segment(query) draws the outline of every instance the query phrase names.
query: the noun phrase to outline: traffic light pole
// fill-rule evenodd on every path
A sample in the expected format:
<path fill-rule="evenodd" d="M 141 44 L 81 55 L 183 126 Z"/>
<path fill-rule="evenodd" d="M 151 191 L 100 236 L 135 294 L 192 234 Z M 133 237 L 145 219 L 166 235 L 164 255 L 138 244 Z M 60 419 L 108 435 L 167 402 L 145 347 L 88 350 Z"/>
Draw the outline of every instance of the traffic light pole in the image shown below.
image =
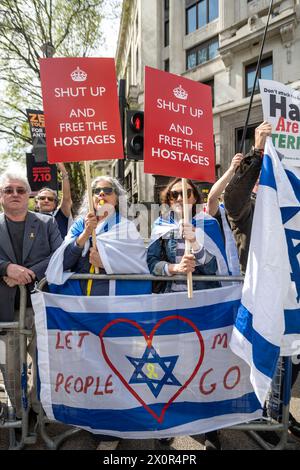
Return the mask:
<path fill-rule="evenodd" d="M 119 82 L 119 109 L 121 122 L 121 126 L 123 142 L 123 146 L 124 146 L 125 134 L 125 110 L 127 106 L 126 97 L 126 80 L 124 79 L 120 79 Z M 124 186 L 125 180 L 125 160 L 123 159 L 119 159 L 118 162 L 118 178 L 121 184 Z"/>

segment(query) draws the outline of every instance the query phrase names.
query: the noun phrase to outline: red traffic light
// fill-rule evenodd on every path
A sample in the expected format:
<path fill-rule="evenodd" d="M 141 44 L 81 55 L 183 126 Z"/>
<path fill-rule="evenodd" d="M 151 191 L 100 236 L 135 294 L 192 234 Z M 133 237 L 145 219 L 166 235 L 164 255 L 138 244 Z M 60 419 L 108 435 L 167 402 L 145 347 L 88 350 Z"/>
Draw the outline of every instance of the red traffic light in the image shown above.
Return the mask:
<path fill-rule="evenodd" d="M 131 117 L 130 121 L 130 125 L 133 130 L 137 132 L 141 132 L 143 130 L 144 126 L 144 113 L 142 112 L 135 112 Z"/>
<path fill-rule="evenodd" d="M 138 160 L 143 160 L 144 138 L 143 134 L 144 132 L 144 112 L 137 110 L 126 110 L 126 140 L 125 147 L 126 155 L 127 159 Z"/>

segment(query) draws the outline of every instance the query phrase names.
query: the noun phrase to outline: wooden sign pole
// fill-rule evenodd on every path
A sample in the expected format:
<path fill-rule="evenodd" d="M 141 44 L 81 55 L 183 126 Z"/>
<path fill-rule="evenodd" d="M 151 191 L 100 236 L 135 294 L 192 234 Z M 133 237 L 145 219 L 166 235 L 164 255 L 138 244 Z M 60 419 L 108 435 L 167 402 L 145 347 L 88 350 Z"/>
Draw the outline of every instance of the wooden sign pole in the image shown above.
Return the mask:
<path fill-rule="evenodd" d="M 93 201 L 91 185 L 90 168 L 90 161 L 85 161 L 84 164 L 85 168 L 86 184 L 87 192 L 88 196 L 89 212 L 94 212 L 94 208 Z M 92 235 L 92 246 L 97 249 L 96 236 L 95 230 L 93 230 Z M 99 274 L 99 268 L 95 266 L 95 274 Z"/>

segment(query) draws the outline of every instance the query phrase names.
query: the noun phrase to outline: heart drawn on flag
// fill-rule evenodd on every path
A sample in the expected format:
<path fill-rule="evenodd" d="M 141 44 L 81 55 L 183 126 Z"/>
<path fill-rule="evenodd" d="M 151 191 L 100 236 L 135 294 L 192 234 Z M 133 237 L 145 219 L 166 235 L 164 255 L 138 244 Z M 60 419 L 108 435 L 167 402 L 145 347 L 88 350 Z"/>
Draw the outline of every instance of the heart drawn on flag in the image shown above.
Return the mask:
<path fill-rule="evenodd" d="M 163 422 L 166 411 L 170 406 L 188 386 L 197 374 L 203 361 L 205 348 L 203 338 L 199 330 L 193 322 L 183 316 L 177 315 L 172 315 L 159 320 L 148 335 L 145 331 L 137 322 L 129 319 L 121 318 L 109 322 L 101 331 L 99 335 L 103 357 L 111 369 L 118 377 L 126 388 L 135 398 L 159 423 Z M 153 342 L 155 334 L 162 325 L 174 320 L 183 322 L 189 325 L 191 329 L 195 332 L 199 343 L 199 357 L 194 368 L 183 384 L 177 383 L 180 387 L 177 390 L 164 405 L 160 414 L 158 415 L 144 400 L 128 382 L 109 357 L 104 340 L 106 339 L 105 334 L 109 329 L 118 324 L 129 324 L 137 329 L 139 333 L 143 336 L 146 343 L 146 351 L 149 351 L 153 349 Z"/>

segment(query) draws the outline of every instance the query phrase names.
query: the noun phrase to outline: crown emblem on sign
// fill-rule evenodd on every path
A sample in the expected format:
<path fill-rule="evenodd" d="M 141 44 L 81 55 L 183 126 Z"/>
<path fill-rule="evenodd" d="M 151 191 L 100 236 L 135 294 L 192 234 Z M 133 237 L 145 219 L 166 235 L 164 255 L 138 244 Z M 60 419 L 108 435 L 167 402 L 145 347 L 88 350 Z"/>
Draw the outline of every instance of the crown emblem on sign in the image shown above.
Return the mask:
<path fill-rule="evenodd" d="M 181 85 L 173 90 L 174 96 L 180 99 L 185 100 L 188 98 L 188 93 L 183 89 Z"/>
<path fill-rule="evenodd" d="M 71 73 L 71 77 L 73 81 L 80 82 L 85 81 L 87 78 L 87 73 L 79 69 L 81 68 L 77 67 L 76 70 L 75 70 Z"/>

